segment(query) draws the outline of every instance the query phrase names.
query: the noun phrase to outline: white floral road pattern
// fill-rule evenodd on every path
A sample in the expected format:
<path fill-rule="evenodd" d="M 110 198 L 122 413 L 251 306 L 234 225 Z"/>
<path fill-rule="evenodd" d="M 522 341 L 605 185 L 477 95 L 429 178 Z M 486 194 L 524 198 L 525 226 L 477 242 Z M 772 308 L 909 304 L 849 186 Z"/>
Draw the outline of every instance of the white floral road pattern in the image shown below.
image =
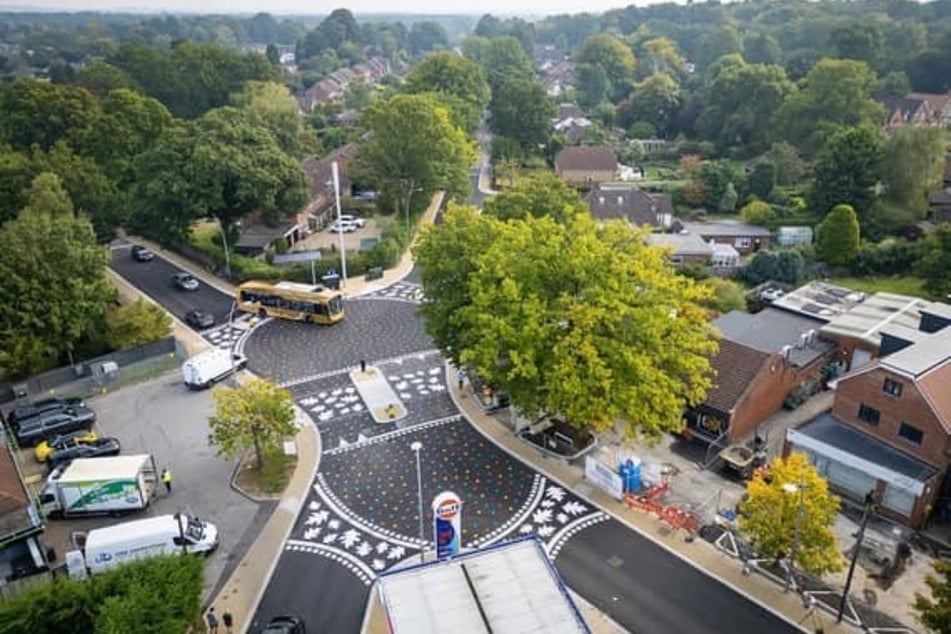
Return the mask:
<path fill-rule="evenodd" d="M 352 299 L 356 300 L 365 299 L 383 299 L 407 302 L 416 304 L 421 303 L 423 296 L 423 290 L 421 286 L 411 282 L 401 281 Z"/>

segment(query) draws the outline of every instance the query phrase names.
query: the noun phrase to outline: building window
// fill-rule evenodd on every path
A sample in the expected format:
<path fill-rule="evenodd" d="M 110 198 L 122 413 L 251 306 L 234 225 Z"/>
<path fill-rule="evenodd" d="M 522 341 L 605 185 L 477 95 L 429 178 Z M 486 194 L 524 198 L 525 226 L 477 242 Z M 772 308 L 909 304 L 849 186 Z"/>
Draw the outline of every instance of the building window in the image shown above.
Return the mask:
<path fill-rule="evenodd" d="M 873 425 L 878 425 L 880 418 L 880 412 L 876 409 L 861 403 L 858 413 L 858 418 L 863 421 Z"/>
<path fill-rule="evenodd" d="M 898 382 L 888 378 L 886 378 L 884 382 L 883 389 L 885 393 L 896 397 L 900 397 L 902 392 L 902 384 Z"/>
<path fill-rule="evenodd" d="M 923 441 L 923 431 L 906 423 L 902 423 L 899 430 L 899 436 L 904 439 L 917 445 L 921 445 Z"/>
<path fill-rule="evenodd" d="M 750 237 L 736 237 L 733 245 L 737 248 L 749 248 L 752 243 Z"/>

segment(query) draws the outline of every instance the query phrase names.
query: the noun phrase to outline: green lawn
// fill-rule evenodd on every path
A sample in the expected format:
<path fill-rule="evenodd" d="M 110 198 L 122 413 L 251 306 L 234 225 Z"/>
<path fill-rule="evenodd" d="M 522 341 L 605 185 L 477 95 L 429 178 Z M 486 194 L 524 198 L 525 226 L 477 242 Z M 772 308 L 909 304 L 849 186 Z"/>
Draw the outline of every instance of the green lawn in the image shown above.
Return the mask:
<path fill-rule="evenodd" d="M 904 295 L 923 297 L 928 297 L 922 286 L 923 282 L 920 278 L 909 276 L 895 276 L 891 277 L 845 277 L 829 279 L 830 283 L 843 286 L 868 293 L 887 292 Z"/>

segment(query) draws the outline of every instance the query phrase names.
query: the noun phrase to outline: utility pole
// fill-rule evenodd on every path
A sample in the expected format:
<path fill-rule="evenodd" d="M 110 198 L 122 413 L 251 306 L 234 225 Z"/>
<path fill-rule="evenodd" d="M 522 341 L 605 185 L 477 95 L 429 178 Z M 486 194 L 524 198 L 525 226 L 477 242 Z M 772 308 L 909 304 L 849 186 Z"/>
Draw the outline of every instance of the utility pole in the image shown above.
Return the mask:
<path fill-rule="evenodd" d="M 794 487 L 798 488 L 799 496 L 799 502 L 790 555 L 788 563 L 786 591 L 796 588 L 794 573 L 796 561 L 800 545 L 801 530 L 804 517 L 805 506 L 804 502 L 805 486 L 805 472 L 800 474 L 800 482 L 798 486 L 794 485 L 783 485 L 787 492 Z"/>
<path fill-rule="evenodd" d="M 850 565 L 837 614 L 836 622 L 841 623 L 843 618 L 859 553 L 863 542 L 868 520 L 875 503 L 875 492 L 874 490 L 865 495 L 863 514 L 856 542 L 851 559 Z"/>
<path fill-rule="evenodd" d="M 416 441 L 411 444 L 410 448 L 415 454 L 417 477 L 417 484 L 419 535 L 421 543 L 420 550 L 420 559 L 421 563 L 425 563 L 425 548 L 423 502 L 421 472 L 421 455 L 422 443 Z"/>

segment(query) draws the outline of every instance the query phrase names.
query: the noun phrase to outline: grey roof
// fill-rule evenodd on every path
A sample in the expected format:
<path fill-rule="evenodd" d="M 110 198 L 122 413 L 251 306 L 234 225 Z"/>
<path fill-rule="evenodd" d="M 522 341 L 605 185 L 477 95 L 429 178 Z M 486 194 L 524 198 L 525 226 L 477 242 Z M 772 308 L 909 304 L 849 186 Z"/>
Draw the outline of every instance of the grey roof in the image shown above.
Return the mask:
<path fill-rule="evenodd" d="M 930 312 L 934 310 L 944 311 L 933 303 L 916 297 L 887 293 L 875 293 L 852 306 L 840 314 L 831 318 L 828 323 L 821 328 L 821 332 L 826 335 L 847 337 L 860 340 L 876 347 L 880 345 L 882 332 L 886 332 L 910 341 L 916 341 L 927 333 L 915 335 L 912 331 L 918 331 L 921 311 L 926 310 Z"/>
<path fill-rule="evenodd" d="M 712 322 L 721 331 L 723 338 L 749 347 L 767 354 L 773 354 L 781 352 L 785 346 L 790 346 L 789 360 L 794 366 L 805 367 L 814 362 L 835 347 L 833 343 L 815 338 L 807 344 L 802 344 L 802 337 L 811 331 L 815 332 L 822 325 L 821 321 L 771 308 L 767 308 L 759 313 L 751 314 L 735 310 L 725 314 Z"/>
<path fill-rule="evenodd" d="M 681 224 L 686 231 L 699 235 L 709 237 L 767 237 L 772 234 L 768 229 L 736 221 L 718 221 L 714 222 L 682 222 Z"/>
<path fill-rule="evenodd" d="M 296 222 L 291 222 L 272 227 L 257 223 L 242 229 L 239 238 L 234 246 L 253 249 L 261 249 L 267 246 L 274 240 L 285 236 L 292 232 L 299 224 Z"/>
<path fill-rule="evenodd" d="M 868 461 L 918 481 L 926 481 L 937 472 L 934 468 L 888 445 L 880 440 L 838 420 L 831 413 L 827 412 L 799 427 L 795 431 Z"/>
<path fill-rule="evenodd" d="M 592 217 L 598 220 L 622 219 L 636 226 L 658 226 L 662 224 L 660 219 L 663 214 L 669 214 L 673 212 L 672 202 L 667 194 L 652 194 L 644 191 L 633 185 L 602 185 L 586 194 L 585 200 L 589 207 Z"/>
<path fill-rule="evenodd" d="M 866 294 L 844 287 L 837 286 L 820 281 L 813 281 L 790 292 L 773 302 L 773 307 L 807 316 L 827 322 L 852 309 L 866 299 Z"/>
<path fill-rule="evenodd" d="M 945 363 L 951 356 L 951 328 L 944 328 L 913 345 L 898 351 L 881 360 L 881 366 L 914 377 L 918 377 L 930 370 Z"/>
<path fill-rule="evenodd" d="M 713 252 L 713 248 L 699 236 L 693 234 L 661 233 L 655 233 L 646 235 L 646 239 L 649 245 L 673 249 L 674 255 L 691 255 L 712 256 Z"/>

